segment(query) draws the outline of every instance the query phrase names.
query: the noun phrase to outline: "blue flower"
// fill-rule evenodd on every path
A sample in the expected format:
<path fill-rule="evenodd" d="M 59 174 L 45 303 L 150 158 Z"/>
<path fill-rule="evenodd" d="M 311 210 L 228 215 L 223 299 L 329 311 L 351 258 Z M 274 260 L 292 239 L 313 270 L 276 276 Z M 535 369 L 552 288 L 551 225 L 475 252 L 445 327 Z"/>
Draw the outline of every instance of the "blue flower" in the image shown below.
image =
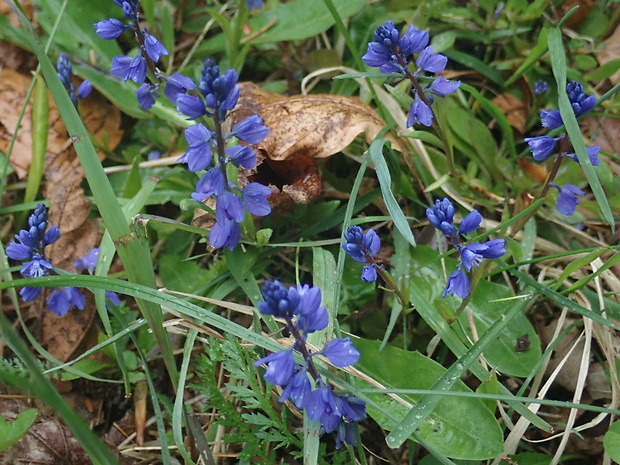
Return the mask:
<path fill-rule="evenodd" d="M 79 270 L 87 270 L 89 274 L 93 274 L 95 270 L 98 260 L 99 252 L 99 248 L 93 248 L 88 252 L 86 256 L 76 259 L 73 266 Z"/>
<path fill-rule="evenodd" d="M 579 117 L 587 113 L 593 109 L 596 103 L 596 97 L 593 95 L 586 96 L 583 86 L 577 81 L 572 81 L 567 84 L 566 89 L 575 117 Z"/>
<path fill-rule="evenodd" d="M 232 130 L 228 138 L 233 136 L 249 144 L 256 144 L 262 141 L 267 136 L 269 129 L 263 125 L 263 120 L 257 115 L 251 115 L 235 125 Z"/>
<path fill-rule="evenodd" d="M 425 126 L 430 127 L 432 124 L 434 115 L 430 107 L 423 101 L 419 99 L 416 94 L 416 97 L 411 105 L 406 125 L 408 128 L 418 123 L 422 124 Z"/>
<path fill-rule="evenodd" d="M 399 32 L 391 21 L 387 21 L 385 25 L 377 27 L 374 36 L 376 41 L 368 43 L 368 48 L 366 54 L 361 58 L 368 66 L 375 67 L 379 67 L 381 72 L 386 73 L 398 72 L 403 73 L 410 55 L 420 52 L 427 46 L 429 39 L 428 31 L 419 31 L 411 25 L 401 39 Z"/>
<path fill-rule="evenodd" d="M 85 98 L 91 93 L 92 89 L 92 83 L 86 80 L 81 83 L 77 90 L 76 94 L 77 98 L 81 98 L 79 99 Z"/>
<path fill-rule="evenodd" d="M 470 291 L 470 286 L 469 279 L 460 266 L 449 277 L 445 288 L 441 297 L 445 297 L 447 294 L 456 295 L 461 298 L 464 299 L 469 295 Z"/>
<path fill-rule="evenodd" d="M 263 300 L 258 305 L 260 312 L 266 315 L 271 315 L 278 318 L 293 318 L 293 313 L 297 308 L 301 299 L 295 287 L 289 290 L 278 280 L 266 281 L 262 290 Z"/>
<path fill-rule="evenodd" d="M 460 87 L 461 81 L 450 81 L 441 76 L 436 77 L 428 88 L 430 92 L 441 97 L 445 97 L 445 96 L 454 92 Z"/>
<path fill-rule="evenodd" d="M 83 81 L 76 93 L 75 87 L 72 81 L 72 64 L 67 58 L 65 53 L 61 52 L 57 61 L 57 75 L 68 93 L 73 103 L 77 105 L 78 98 L 84 98 L 88 96 L 92 89 L 92 84 L 88 81 Z"/>
<path fill-rule="evenodd" d="M 297 286 L 296 291 L 299 298 L 299 304 L 294 313 L 297 317 L 297 327 L 306 334 L 324 329 L 329 324 L 329 316 L 325 307 L 320 306 L 322 298 L 320 288 L 316 287 L 305 286 Z M 288 292 L 294 294 L 295 287 Z"/>
<path fill-rule="evenodd" d="M 541 79 L 537 81 L 536 81 L 534 85 L 534 91 L 535 95 L 541 95 L 545 94 L 548 90 L 548 85 L 546 81 Z"/>
<path fill-rule="evenodd" d="M 429 222 L 433 227 L 440 230 L 447 236 L 451 236 L 456 234 L 456 230 L 453 225 L 454 219 L 455 209 L 452 203 L 447 197 L 441 200 L 437 199 L 432 207 L 426 208 L 426 215 Z"/>
<path fill-rule="evenodd" d="M 444 55 L 438 54 L 433 54 L 432 46 L 427 46 L 419 55 L 416 61 L 417 70 L 416 71 L 416 76 L 422 71 L 434 73 L 440 72 L 444 70 L 447 64 L 447 59 Z"/>
<path fill-rule="evenodd" d="M 154 62 L 158 62 L 162 54 L 163 55 L 168 55 L 168 51 L 164 45 L 159 42 L 157 38 L 147 33 L 146 30 L 143 30 L 144 38 L 144 48 L 147 54 Z"/>
<path fill-rule="evenodd" d="M 211 164 L 213 158 L 211 145 L 214 143 L 215 133 L 202 124 L 194 124 L 185 130 L 184 134 L 189 146 L 188 150 L 178 160 L 178 162 L 187 164 L 190 171 L 195 172 L 206 170 Z"/>
<path fill-rule="evenodd" d="M 142 55 L 140 54 L 133 58 L 124 55 L 113 57 L 112 62 L 111 73 L 115 76 L 126 81 L 126 80 L 130 79 L 137 83 L 141 83 L 145 80 L 147 71 L 145 61 Z"/>
<path fill-rule="evenodd" d="M 564 124 L 560 114 L 559 110 L 542 110 L 540 113 L 541 123 L 542 121 L 542 126 L 551 129 L 555 129 L 560 127 Z"/>
<path fill-rule="evenodd" d="M 184 94 L 178 94 L 176 101 L 177 106 L 177 110 L 181 113 L 189 117 L 188 119 L 193 120 L 209 114 L 202 99 L 196 96 Z"/>
<path fill-rule="evenodd" d="M 322 384 L 321 386 L 310 393 L 307 400 L 305 408 L 306 413 L 309 419 L 313 421 L 320 421 L 323 428 L 328 433 L 334 430 L 340 420 L 342 415 L 339 409 L 333 392 L 329 386 Z"/>
<path fill-rule="evenodd" d="M 72 306 L 82 310 L 85 306 L 85 299 L 82 293 L 76 287 L 66 287 L 64 288 L 55 289 L 50 295 L 47 301 L 48 306 L 52 312 L 59 316 L 64 316 Z"/>
<path fill-rule="evenodd" d="M 117 19 L 112 18 L 102 21 L 98 22 L 93 25 L 96 30 L 96 34 L 101 38 L 106 40 L 110 40 L 118 38 L 125 30 L 127 27 L 124 23 Z"/>
<path fill-rule="evenodd" d="M 227 112 L 232 110 L 236 105 L 238 100 L 240 89 L 236 84 L 238 80 L 237 72 L 232 69 L 228 70 L 221 76 L 219 67 L 213 60 L 207 59 L 204 63 L 200 82 L 198 88 L 205 98 L 206 106 L 216 111 L 220 120 L 224 120 Z"/>
<path fill-rule="evenodd" d="M 239 224 L 233 220 L 223 215 L 218 216 L 219 209 L 216 213 L 216 222 L 209 234 L 209 242 L 211 246 L 216 249 L 223 247 L 227 247 L 232 250 L 237 246 L 240 241 L 241 235 Z"/>
<path fill-rule="evenodd" d="M 482 243 L 474 243 L 459 247 L 459 249 L 463 266 L 467 271 L 471 271 L 472 268 L 480 265 L 485 258 L 490 259 L 502 257 L 506 252 L 504 239 L 493 239 Z"/>
<path fill-rule="evenodd" d="M 214 167 L 209 170 L 201 177 L 196 186 L 196 191 L 190 195 L 195 200 L 202 202 L 212 195 L 219 196 L 224 190 L 225 182 L 225 178 L 219 167 Z"/>
<path fill-rule="evenodd" d="M 53 270 L 53 267 L 49 261 L 42 255 L 38 253 L 34 253 L 31 260 L 24 262 L 20 271 L 21 274 L 26 278 L 36 278 L 45 276 L 49 275 L 49 272 Z"/>
<path fill-rule="evenodd" d="M 599 166 L 598 152 L 600 151 L 600 146 L 595 145 L 587 148 L 586 150 L 591 164 L 594 166 Z M 580 163 L 578 157 L 574 152 L 569 154 L 564 154 L 564 156 L 575 161 L 575 162 Z"/>
<path fill-rule="evenodd" d="M 267 215 L 272 211 L 267 197 L 271 194 L 271 190 L 267 187 L 259 183 L 253 182 L 245 186 L 242 191 L 243 202 L 247 210 L 253 215 L 262 217 Z"/>
<path fill-rule="evenodd" d="M 307 402 L 307 399 L 312 390 L 310 379 L 308 378 L 307 365 L 305 365 L 297 370 L 283 391 L 279 399 L 280 402 L 285 402 L 288 398 L 295 404 L 297 408 L 304 409 Z"/>
<path fill-rule="evenodd" d="M 569 216 L 573 215 L 577 207 L 580 203 L 578 196 L 583 196 L 584 192 L 576 186 L 570 184 L 566 184 L 561 187 L 553 183 L 550 184 L 559 190 L 557 201 L 557 209 L 563 214 Z"/>
<path fill-rule="evenodd" d="M 247 8 L 251 11 L 254 7 L 254 9 L 258 9 L 262 8 L 263 4 L 263 0 L 246 0 L 246 2 Z"/>
<path fill-rule="evenodd" d="M 555 138 L 547 136 L 539 136 L 524 139 L 528 144 L 532 153 L 533 157 L 536 161 L 542 161 L 546 159 L 553 154 L 556 146 L 557 141 L 559 141 L 562 137 Z"/>
<path fill-rule="evenodd" d="M 347 337 L 342 339 L 335 339 L 331 341 L 325 346 L 321 352 L 325 355 L 334 366 L 339 367 L 345 367 L 353 365 L 358 362 L 360 355 L 359 351 L 354 347 L 350 338 Z"/>
<path fill-rule="evenodd" d="M 462 220 L 459 226 L 459 234 L 461 235 L 476 231 L 479 227 L 482 221 L 482 217 L 478 211 L 474 209 Z"/>
<path fill-rule="evenodd" d="M 156 98 L 159 97 L 159 84 L 152 84 L 144 83 L 136 90 L 135 94 L 138 102 L 141 109 L 148 110 L 152 108 L 156 101 Z"/>
<path fill-rule="evenodd" d="M 295 372 L 296 364 L 291 350 L 284 350 L 282 351 L 273 353 L 254 362 L 254 366 L 258 367 L 263 364 L 267 364 L 267 369 L 264 375 L 264 379 L 270 383 L 275 385 L 284 386 L 290 382 Z"/>
<path fill-rule="evenodd" d="M 236 145 L 225 150 L 225 152 L 228 156 L 228 161 L 237 167 L 243 167 L 247 169 L 250 169 L 255 167 L 257 163 L 256 156 L 255 152 L 251 148 L 247 146 L 240 145 Z"/>
<path fill-rule="evenodd" d="M 195 85 L 192 79 L 189 78 L 180 74 L 174 74 L 166 78 L 166 85 L 164 91 L 164 93 L 168 99 L 175 103 L 180 95 L 186 94 L 187 91 L 195 88 Z"/>
<path fill-rule="evenodd" d="M 367 282 L 374 282 L 377 278 L 377 265 L 373 257 L 377 254 L 381 246 L 379 237 L 375 231 L 371 229 L 364 234 L 361 226 L 350 226 L 344 234 L 345 242 L 342 246 L 346 253 L 357 262 L 366 264 L 363 268 L 361 279 Z"/>

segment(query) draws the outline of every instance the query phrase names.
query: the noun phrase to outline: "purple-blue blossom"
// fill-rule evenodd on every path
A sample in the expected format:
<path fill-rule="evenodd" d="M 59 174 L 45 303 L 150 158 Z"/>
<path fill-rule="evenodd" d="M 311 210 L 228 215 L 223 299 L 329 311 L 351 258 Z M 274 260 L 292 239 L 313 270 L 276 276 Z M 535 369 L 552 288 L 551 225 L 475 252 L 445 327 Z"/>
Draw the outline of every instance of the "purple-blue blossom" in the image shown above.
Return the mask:
<path fill-rule="evenodd" d="M 105 40 L 112 40 L 117 38 L 124 32 L 127 27 L 124 23 L 117 19 L 112 18 L 106 20 L 97 22 L 93 26 L 95 27 L 97 35 L 101 38 Z"/>
<path fill-rule="evenodd" d="M 149 110 L 156 102 L 156 100 L 159 96 L 159 84 L 152 85 L 147 83 L 143 83 L 135 92 L 136 98 L 138 102 L 141 109 L 145 110 Z"/>
<path fill-rule="evenodd" d="M 449 276 L 445 289 L 442 294 L 442 298 L 449 294 L 451 295 L 455 295 L 463 299 L 465 299 L 470 293 L 470 285 L 468 276 L 465 273 L 460 266 Z"/>
<path fill-rule="evenodd" d="M 287 288 L 277 281 L 266 281 L 263 287 L 263 301 L 259 302 L 259 310 L 264 314 L 284 319 L 288 329 L 295 341 L 291 349 L 284 349 L 261 358 L 254 363 L 256 367 L 266 365 L 264 380 L 284 388 L 278 401 L 291 400 L 297 408 L 304 410 L 310 420 L 320 422 L 322 431 L 326 433 L 336 432 L 336 446 L 341 447 L 343 443 L 355 445 L 355 434 L 354 424 L 366 418 L 365 403 L 355 397 L 336 394 L 319 373 L 313 361 L 313 357 L 320 354 L 325 356 L 335 367 L 344 367 L 354 365 L 359 359 L 360 355 L 349 338 L 331 340 L 320 352 L 311 352 L 306 343 L 306 334 L 327 327 L 328 313 L 321 305 L 321 293 L 319 288 L 306 285 Z M 304 361 L 297 361 L 293 355 L 296 350 Z"/>
<path fill-rule="evenodd" d="M 599 166 L 599 160 L 598 155 L 600 150 L 600 146 L 594 145 L 586 149 L 590 162 L 594 166 Z M 565 153 L 564 156 L 578 163 L 580 163 L 576 153 Z"/>
<path fill-rule="evenodd" d="M 534 85 L 534 91 L 535 95 L 541 95 L 545 94 L 548 90 L 548 85 L 546 81 L 541 79 L 537 81 L 536 81 Z"/>
<path fill-rule="evenodd" d="M 355 225 L 349 227 L 344 234 L 344 238 L 346 242 L 341 245 L 346 253 L 357 262 L 365 264 L 362 272 L 361 279 L 367 282 L 374 282 L 377 278 L 377 272 L 376 268 L 379 266 L 375 261 L 374 257 L 378 252 L 380 248 L 380 240 L 378 234 L 372 229 L 368 230 L 365 234 L 360 226 Z"/>
<path fill-rule="evenodd" d="M 258 9 L 262 8 L 263 4 L 263 0 L 246 0 L 246 3 L 248 10 L 257 9 Z"/>
<path fill-rule="evenodd" d="M 557 188 L 559 192 L 557 199 L 557 209 L 563 214 L 569 216 L 573 215 L 577 207 L 580 203 L 579 197 L 584 195 L 584 192 L 576 186 L 570 184 L 566 184 L 561 187 L 551 182 L 551 186 Z"/>
<path fill-rule="evenodd" d="M 543 161 L 553 154 L 555 150 L 557 142 L 563 138 L 561 137 L 538 136 L 536 137 L 526 138 L 524 139 L 528 144 L 533 157 L 537 161 Z"/>
<path fill-rule="evenodd" d="M 112 64 L 110 72 L 115 76 L 126 81 L 130 79 L 137 83 L 141 83 L 145 80 L 147 72 L 146 63 L 142 55 L 140 54 L 133 58 L 123 55 L 117 56 L 112 59 Z"/>
<path fill-rule="evenodd" d="M 88 96 L 92 90 L 92 84 L 88 81 L 83 81 L 76 92 L 75 86 L 72 81 L 73 76 L 72 71 L 72 64 L 68 59 L 65 53 L 61 52 L 57 61 L 57 75 L 68 93 L 74 105 L 77 105 L 78 99 L 84 98 Z"/>
<path fill-rule="evenodd" d="M 78 288 L 72 287 L 65 287 L 56 289 L 50 293 L 47 303 L 48 308 L 54 313 L 59 316 L 63 316 L 68 312 L 71 307 L 75 307 L 81 310 L 83 310 L 85 306 L 85 298 Z"/>

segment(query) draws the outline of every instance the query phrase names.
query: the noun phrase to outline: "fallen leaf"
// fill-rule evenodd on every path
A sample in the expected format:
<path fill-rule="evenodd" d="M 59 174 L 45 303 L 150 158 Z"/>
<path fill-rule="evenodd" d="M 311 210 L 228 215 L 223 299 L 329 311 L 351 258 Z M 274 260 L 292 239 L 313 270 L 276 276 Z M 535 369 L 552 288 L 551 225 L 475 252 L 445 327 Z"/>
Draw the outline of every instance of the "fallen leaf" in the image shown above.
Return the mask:
<path fill-rule="evenodd" d="M 603 41 L 605 47 L 597 53 L 597 59 L 600 65 L 603 65 L 613 60 L 620 58 L 620 27 L 617 27 L 611 36 L 610 36 Z M 610 82 L 614 85 L 620 81 L 620 70 L 619 70 L 609 77 Z"/>
<path fill-rule="evenodd" d="M 238 106 L 230 115 L 233 124 L 252 114 L 259 114 L 270 131 L 266 138 L 258 144 L 257 148 L 264 151 L 268 160 L 281 161 L 302 156 L 317 158 L 325 158 L 339 152 L 348 146 L 359 134 L 364 133 L 368 143 L 372 142 L 379 131 L 385 127 L 385 123 L 374 110 L 357 97 L 343 97 L 329 94 L 301 95 L 288 97 L 266 91 L 251 83 L 240 83 L 241 91 Z M 386 136 L 392 143 L 393 148 L 400 151 L 402 146 L 396 138 Z"/>
<path fill-rule="evenodd" d="M 580 123 L 584 136 L 588 138 L 592 145 L 599 145 L 603 151 L 613 153 L 620 153 L 620 120 L 613 117 L 592 117 L 581 118 Z"/>
<path fill-rule="evenodd" d="M 509 124 L 516 129 L 522 134 L 525 130 L 527 118 L 527 107 L 525 102 L 511 94 L 506 93 L 497 96 L 492 101 L 507 118 Z"/>

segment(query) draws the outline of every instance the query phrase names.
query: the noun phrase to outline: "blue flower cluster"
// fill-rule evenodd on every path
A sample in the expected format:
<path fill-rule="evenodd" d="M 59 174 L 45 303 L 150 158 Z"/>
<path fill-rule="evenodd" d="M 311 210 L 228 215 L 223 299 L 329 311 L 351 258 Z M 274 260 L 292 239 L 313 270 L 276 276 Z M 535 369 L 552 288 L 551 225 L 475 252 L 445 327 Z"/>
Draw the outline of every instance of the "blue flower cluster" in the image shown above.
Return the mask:
<path fill-rule="evenodd" d="M 168 51 L 162 43 L 145 29 L 140 27 L 139 22 L 140 18 L 139 13 L 140 5 L 139 0 L 113 0 L 115 4 L 121 7 L 126 22 L 113 18 L 98 22 L 94 24 L 97 33 L 102 39 L 109 40 L 117 39 L 125 30 L 132 30 L 139 45 L 139 53 L 134 57 L 123 55 L 114 57 L 112 61 L 111 73 L 115 76 L 126 81 L 130 79 L 138 84 L 143 83 L 136 92 L 136 96 L 141 108 L 147 110 L 151 108 L 155 102 L 155 98 L 159 96 L 159 83 L 166 78 L 158 70 L 156 66 L 162 55 L 168 55 Z M 156 82 L 145 82 L 149 69 Z"/>
<path fill-rule="evenodd" d="M 546 81 L 542 79 L 539 80 L 534 83 L 534 91 L 535 95 L 541 95 L 545 94 L 548 90 L 548 85 Z"/>
<path fill-rule="evenodd" d="M 379 237 L 375 231 L 371 229 L 364 233 L 361 227 L 355 225 L 348 228 L 344 235 L 346 242 L 341 245 L 346 253 L 358 262 L 367 264 L 363 268 L 361 278 L 364 282 L 374 282 L 377 278 L 377 269 L 378 265 L 374 258 L 381 246 Z"/>
<path fill-rule="evenodd" d="M 484 259 L 499 258 L 506 253 L 504 239 L 492 239 L 482 243 L 462 244 L 461 236 L 476 231 L 480 226 L 482 218 L 477 209 L 470 212 L 460 223 L 458 229 L 454 226 L 454 219 L 455 209 L 452 203 L 448 198 L 436 201 L 432 207 L 426 209 L 426 215 L 431 225 L 443 233 L 452 243 L 455 248 L 459 251 L 461 260 L 456 269 L 450 276 L 443 293 L 444 298 L 447 294 L 456 295 L 464 299 L 470 294 L 470 284 L 468 275 L 474 267 L 478 267 Z"/>
<path fill-rule="evenodd" d="M 579 118 L 592 110 L 596 103 L 595 95 L 586 95 L 583 87 L 578 81 L 572 81 L 567 84 L 566 89 L 575 117 Z M 528 144 L 535 161 L 544 161 L 555 153 L 558 142 L 563 141 L 568 135 L 564 134 L 557 137 L 543 136 L 532 137 L 524 139 Z M 557 208 L 561 213 L 568 216 L 573 215 L 577 206 L 580 202 L 579 196 L 583 196 L 584 192 L 576 186 L 569 184 L 559 186 L 553 182 L 549 185 L 558 189 Z M 564 125 L 559 110 L 541 110 L 540 115 L 542 126 L 554 130 Z M 598 154 L 600 150 L 600 146 L 592 146 L 586 149 L 590 162 L 594 167 L 599 165 Z M 559 153 L 560 157 L 568 158 L 579 163 L 576 153 Z"/>
<path fill-rule="evenodd" d="M 247 211 L 256 216 L 265 216 L 272 212 L 267 198 L 271 192 L 269 188 L 257 182 L 252 182 L 241 188 L 227 179 L 227 167 L 229 163 L 238 168 L 253 169 L 257 163 L 255 152 L 248 145 L 236 145 L 226 148 L 225 143 L 235 138 L 247 144 L 257 144 L 265 138 L 269 130 L 258 115 L 252 115 L 234 125 L 230 133 L 223 134 L 223 124 L 228 112 L 236 106 L 240 90 L 237 84 L 238 74 L 230 68 L 222 75 L 218 66 L 211 60 L 206 60 L 202 69 L 201 79 L 197 87 L 192 80 L 181 75 L 174 75 L 169 78 L 165 91 L 166 96 L 176 102 L 178 111 L 193 120 L 206 116 L 213 119 L 214 130 L 201 123 L 197 123 L 185 130 L 185 137 L 190 147 L 178 161 L 186 164 L 191 172 L 207 171 L 201 177 L 192 196 L 195 200 L 202 202 L 215 195 L 216 205 L 215 224 L 210 233 L 209 242 L 213 248 L 229 247 L 232 251 L 240 241 L 241 231 L 239 225 L 244 219 Z M 196 88 L 198 92 L 188 94 Z"/>
<path fill-rule="evenodd" d="M 321 351 L 314 353 L 310 352 L 306 344 L 307 334 L 326 328 L 329 318 L 326 308 L 321 306 L 321 292 L 319 288 L 306 285 L 286 288 L 278 280 L 266 282 L 263 288 L 263 300 L 259 304 L 259 310 L 264 314 L 283 319 L 295 341 L 291 348 L 268 355 L 255 362 L 255 366 L 267 365 L 264 377 L 269 383 L 283 387 L 280 402 L 290 399 L 299 409 L 303 409 L 310 420 L 319 421 L 323 430 L 328 433 L 336 431 L 336 447 L 340 448 L 343 442 L 352 445 L 357 445 L 354 424 L 366 418 L 365 403 L 354 396 L 335 394 L 331 388 L 318 373 L 312 359 L 315 355 L 324 355 L 335 367 L 346 367 L 357 363 L 360 355 L 349 338 L 331 340 Z M 304 363 L 298 363 L 293 354 L 294 350 L 298 351 L 304 359 Z"/>
<path fill-rule="evenodd" d="M 447 64 L 447 57 L 440 54 L 434 54 L 429 42 L 429 35 L 427 31 L 421 31 L 410 25 L 407 31 L 402 37 L 392 22 L 388 21 L 384 26 L 377 27 L 374 35 L 375 41 L 369 43 L 367 53 L 361 58 L 368 66 L 377 67 L 384 73 L 400 73 L 412 81 L 414 100 L 411 105 L 407 122 L 407 128 L 419 123 L 428 127 L 432 125 L 434 115 L 430 107 L 435 96 L 443 97 L 456 91 L 460 85 L 460 81 L 452 82 L 441 76 L 437 76 L 423 89 L 418 82 L 418 78 L 422 72 L 437 74 L 444 70 Z M 416 61 L 416 69 L 414 73 L 409 70 L 408 65 L 409 59 L 414 54 L 418 54 Z"/>
<path fill-rule="evenodd" d="M 17 261 L 23 261 L 20 273 L 24 278 L 36 278 L 50 275 L 55 269 L 45 255 L 45 248 L 60 238 L 59 228 L 55 225 L 47 229 L 48 218 L 46 206 L 40 202 L 28 219 L 28 228 L 20 231 L 6 249 L 7 257 Z M 73 287 L 55 288 L 50 294 L 47 301 L 48 308 L 59 317 L 65 315 L 72 306 L 82 310 L 85 306 L 85 297 L 78 288 Z M 74 264 L 75 269 L 86 270 L 92 275 L 96 266 L 99 250 L 95 247 L 84 257 L 77 259 Z M 25 302 L 31 301 L 37 298 L 41 291 L 41 287 L 24 287 L 19 292 Z M 107 290 L 105 295 L 112 304 L 119 305 L 120 300 L 116 293 Z"/>
<path fill-rule="evenodd" d="M 20 272 L 24 278 L 32 278 L 48 276 L 54 268 L 43 252 L 47 246 L 57 241 L 60 237 L 60 232 L 56 224 L 47 230 L 47 208 L 40 202 L 28 219 L 28 229 L 20 230 L 6 250 L 8 257 L 17 261 L 24 261 Z M 85 298 L 77 288 L 71 287 L 54 289 L 46 302 L 52 312 L 60 316 L 66 314 L 72 305 L 82 310 L 85 305 Z M 41 287 L 24 287 L 19 291 L 24 301 L 31 301 L 38 297 L 41 291 Z"/>
<path fill-rule="evenodd" d="M 82 82 L 76 91 L 75 86 L 72 81 L 72 64 L 67 58 L 65 53 L 61 52 L 57 61 L 57 75 L 68 93 L 74 105 L 77 105 L 78 100 L 87 97 L 92 90 L 92 84 L 86 80 Z"/>

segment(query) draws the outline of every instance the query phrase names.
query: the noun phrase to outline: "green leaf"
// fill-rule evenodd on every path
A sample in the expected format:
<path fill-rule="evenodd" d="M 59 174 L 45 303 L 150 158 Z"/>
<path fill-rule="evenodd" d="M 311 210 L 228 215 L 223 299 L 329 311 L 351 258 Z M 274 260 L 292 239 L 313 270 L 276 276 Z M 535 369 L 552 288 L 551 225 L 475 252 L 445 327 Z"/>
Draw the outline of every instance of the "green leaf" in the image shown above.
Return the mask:
<path fill-rule="evenodd" d="M 620 421 L 617 421 L 612 424 L 607 432 L 604 436 L 604 440 L 603 442 L 605 450 L 612 460 L 616 462 L 620 462 Z"/>
<path fill-rule="evenodd" d="M 384 201 L 397 229 L 408 242 L 415 247 L 416 243 L 407 220 L 393 194 L 391 190 L 391 178 L 387 164 L 383 156 L 382 150 L 386 141 L 382 139 L 375 139 L 372 143 L 368 150 L 374 165 Z"/>
<path fill-rule="evenodd" d="M 602 212 L 603 216 L 610 226 L 613 233 L 615 230 L 615 221 L 606 196 L 603 190 L 595 170 L 590 162 L 580 129 L 571 106 L 568 96 L 565 89 L 566 83 L 566 59 L 562 41 L 562 34 L 560 30 L 556 28 L 548 28 L 547 32 L 552 69 L 557 85 L 559 97 L 559 105 L 560 113 L 571 142 L 574 148 L 581 166 Z"/>
<path fill-rule="evenodd" d="M 620 58 L 617 58 L 610 61 L 601 66 L 594 70 L 584 76 L 584 79 L 591 81 L 600 81 L 604 80 L 608 78 L 620 69 Z"/>
<path fill-rule="evenodd" d="M 37 409 L 28 409 L 18 414 L 15 420 L 9 422 L 0 416 L 0 451 L 5 450 L 12 445 L 16 443 L 19 439 L 25 435 L 34 422 L 37 416 Z"/>
<path fill-rule="evenodd" d="M 333 17 L 323 2 L 316 0 L 295 0 L 287 3 L 280 3 L 273 9 L 263 12 L 250 21 L 251 29 L 257 31 L 272 24 L 274 25 L 267 29 L 265 33 L 259 35 L 249 43 L 256 45 L 268 43 L 306 39 L 322 33 L 335 24 Z M 368 4 L 368 0 L 337 0 L 336 7 L 340 18 L 347 18 L 357 13 Z M 303 20 L 300 20 L 300 12 L 303 12 Z"/>
<path fill-rule="evenodd" d="M 504 82 L 500 74 L 484 62 L 473 56 L 456 50 L 446 50 L 442 53 L 445 55 L 451 60 L 455 61 L 466 67 L 477 71 L 499 86 L 503 86 Z"/>
<path fill-rule="evenodd" d="M 421 423 L 415 433 L 448 457 L 466 459 L 484 459 L 493 457 L 502 451 L 502 435 L 501 430 L 494 416 L 481 400 L 470 398 L 460 398 L 444 397 L 439 402 L 427 419 Z M 429 389 L 447 371 L 441 365 L 417 352 L 408 352 L 388 345 L 379 353 L 380 342 L 361 339 L 355 339 L 354 344 L 362 355 L 356 367 L 390 389 Z M 370 398 L 391 413 L 391 417 L 401 420 L 410 409 L 385 394 L 369 394 Z M 396 423 L 369 404 L 367 408 L 369 413 L 381 427 L 390 431 L 395 428 Z M 417 403 L 422 395 L 399 395 L 410 403 Z M 452 389 L 462 391 L 470 391 L 463 382 L 457 381 Z"/>
<path fill-rule="evenodd" d="M 82 372 L 87 374 L 91 374 L 96 372 L 103 368 L 112 366 L 108 363 L 103 362 L 99 360 L 89 359 L 83 359 L 73 364 L 72 367 L 78 369 Z M 62 375 L 62 381 L 68 381 L 80 378 L 81 376 L 75 373 L 69 372 L 64 372 Z"/>

